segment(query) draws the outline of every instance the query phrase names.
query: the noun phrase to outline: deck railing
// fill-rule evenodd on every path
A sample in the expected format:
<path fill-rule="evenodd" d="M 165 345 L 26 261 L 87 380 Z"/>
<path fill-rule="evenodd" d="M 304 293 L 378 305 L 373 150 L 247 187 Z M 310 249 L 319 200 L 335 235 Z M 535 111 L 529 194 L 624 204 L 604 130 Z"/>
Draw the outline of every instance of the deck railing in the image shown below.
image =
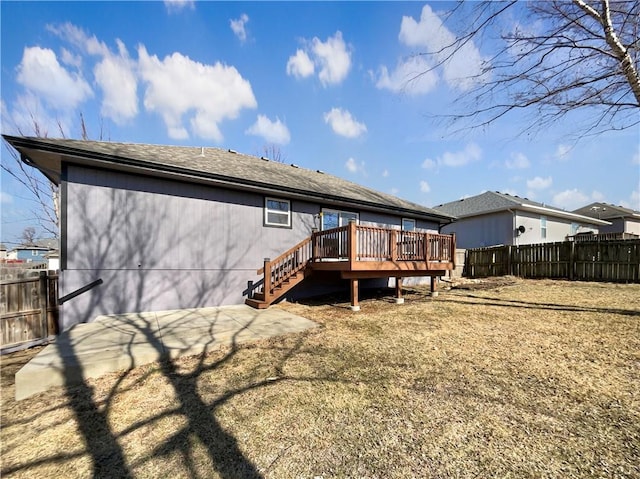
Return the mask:
<path fill-rule="evenodd" d="M 312 261 L 333 260 L 368 261 L 421 261 L 454 262 L 455 243 L 454 236 L 434 233 L 415 232 L 361 225 L 351 224 L 346 226 L 313 233 L 311 240 L 313 245 Z M 352 242 L 355 246 L 353 256 L 349 256 L 352 249 Z"/>
<path fill-rule="evenodd" d="M 418 270 L 428 270 L 432 267 L 428 263 L 439 262 L 452 263 L 455 268 L 455 236 L 429 233 L 403 231 L 356 224 L 353 222 L 348 225 L 323 231 L 316 231 L 310 236 L 273 260 L 265 258 L 263 267 L 256 272 L 263 276 L 262 285 L 254 291 L 258 300 L 268 305 L 304 278 L 306 267 L 315 264 L 318 269 L 328 269 L 320 266 L 329 266 L 329 269 L 365 270 L 367 266 L 375 268 L 380 267 L 379 262 L 423 262 L 425 265 L 417 265 Z M 405 269 L 405 265 L 398 265 L 398 270 Z M 372 262 L 364 267 L 362 263 Z M 416 265 L 409 266 L 415 270 Z"/>

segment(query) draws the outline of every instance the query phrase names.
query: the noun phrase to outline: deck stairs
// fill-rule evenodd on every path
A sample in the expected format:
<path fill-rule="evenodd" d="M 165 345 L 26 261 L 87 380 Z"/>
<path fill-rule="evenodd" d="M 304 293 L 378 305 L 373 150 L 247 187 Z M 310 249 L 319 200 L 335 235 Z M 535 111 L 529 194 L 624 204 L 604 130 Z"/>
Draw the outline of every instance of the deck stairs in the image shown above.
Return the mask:
<path fill-rule="evenodd" d="M 263 275 L 263 282 L 259 290 L 253 294 L 253 298 L 249 298 L 244 302 L 248 305 L 258 309 L 263 309 L 267 308 L 298 284 L 311 275 L 313 271 L 309 264 L 311 262 L 312 250 L 311 246 L 312 238 L 308 237 L 283 254 L 272 260 L 265 260 L 263 268 L 258 270 L 256 274 Z"/>
<path fill-rule="evenodd" d="M 253 291 L 252 297 L 248 298 L 245 303 L 255 308 L 264 309 L 268 307 L 316 271 L 325 272 L 338 272 L 341 278 L 351 280 L 352 302 L 356 301 L 358 279 L 392 277 L 398 279 L 409 276 L 442 276 L 448 270 L 455 269 L 455 235 L 447 235 L 425 232 L 412 232 L 350 223 L 350 225 L 316 232 L 273 260 L 266 258 L 263 266 L 256 273 L 264 278 Z"/>

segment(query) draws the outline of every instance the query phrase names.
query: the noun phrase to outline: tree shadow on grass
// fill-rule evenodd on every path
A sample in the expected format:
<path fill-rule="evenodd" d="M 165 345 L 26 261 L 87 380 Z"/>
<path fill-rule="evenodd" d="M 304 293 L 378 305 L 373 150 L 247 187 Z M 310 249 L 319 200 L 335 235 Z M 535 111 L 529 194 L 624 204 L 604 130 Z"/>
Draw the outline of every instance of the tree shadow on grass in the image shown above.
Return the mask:
<path fill-rule="evenodd" d="M 515 308 L 535 309 L 576 312 L 585 312 L 609 314 L 613 314 L 627 316 L 640 316 L 640 310 L 599 307 L 570 305 L 564 304 L 548 303 L 518 300 L 513 300 L 496 297 L 486 296 L 482 296 L 471 294 L 456 294 L 447 297 L 447 301 L 463 304 L 469 304 L 469 301 L 460 301 L 452 298 L 456 297 L 469 298 L 473 300 L 479 300 L 481 305 Z"/>

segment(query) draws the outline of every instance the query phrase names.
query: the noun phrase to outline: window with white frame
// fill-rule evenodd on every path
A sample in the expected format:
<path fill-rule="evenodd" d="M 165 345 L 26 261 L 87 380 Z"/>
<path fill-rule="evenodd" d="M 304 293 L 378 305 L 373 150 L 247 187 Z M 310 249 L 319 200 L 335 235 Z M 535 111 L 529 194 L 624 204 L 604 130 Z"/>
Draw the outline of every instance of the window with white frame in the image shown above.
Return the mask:
<path fill-rule="evenodd" d="M 416 221 L 415 219 L 403 218 L 402 221 L 402 230 L 405 231 L 415 231 L 416 227 Z"/>
<path fill-rule="evenodd" d="M 285 227 L 291 228 L 291 206 L 289 200 L 266 197 L 265 199 L 264 218 L 264 226 Z"/>
<path fill-rule="evenodd" d="M 546 239 L 547 237 L 547 219 L 545 216 L 541 216 L 540 219 L 540 229 L 541 239 Z"/>

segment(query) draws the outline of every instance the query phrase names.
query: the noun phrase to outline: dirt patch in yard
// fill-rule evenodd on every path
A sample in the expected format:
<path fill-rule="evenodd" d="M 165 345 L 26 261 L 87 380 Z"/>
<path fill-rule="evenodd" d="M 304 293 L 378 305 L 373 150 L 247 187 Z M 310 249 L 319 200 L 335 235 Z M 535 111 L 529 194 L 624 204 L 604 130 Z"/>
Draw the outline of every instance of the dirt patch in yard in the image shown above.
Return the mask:
<path fill-rule="evenodd" d="M 491 287 L 442 289 L 439 297 L 431 299 L 427 289 L 408 288 L 405 305 L 395 305 L 386 294 L 363 298 L 360 313 L 350 312 L 347 299 L 336 297 L 325 303 L 277 305 L 320 323 L 322 328 L 218 351 L 206 356 L 161 362 L 94 380 L 79 388 L 59 389 L 16 403 L 6 392 L 4 357 L 1 428 L 3 477 L 87 477 L 106 470 L 136 477 L 301 477 L 436 478 L 507 477 L 640 477 L 640 285 L 624 285 L 507 279 Z"/>

